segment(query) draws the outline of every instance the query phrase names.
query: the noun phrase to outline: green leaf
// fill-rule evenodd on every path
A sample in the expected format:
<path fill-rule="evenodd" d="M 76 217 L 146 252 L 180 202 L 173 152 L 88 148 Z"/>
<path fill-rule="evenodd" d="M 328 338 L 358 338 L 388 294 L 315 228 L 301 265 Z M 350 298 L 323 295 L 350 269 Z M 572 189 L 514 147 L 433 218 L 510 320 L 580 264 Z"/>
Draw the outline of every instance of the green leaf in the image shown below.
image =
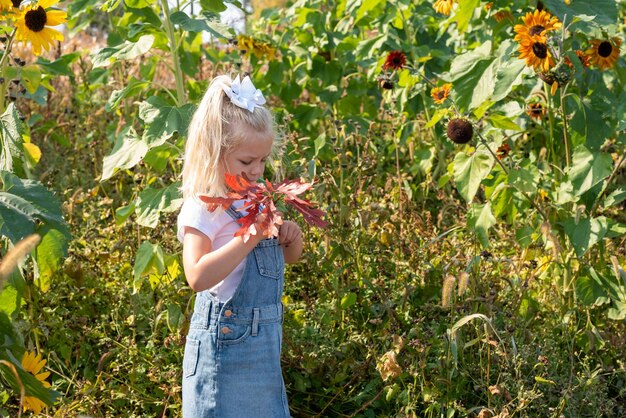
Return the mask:
<path fill-rule="evenodd" d="M 139 248 L 136 255 L 133 271 L 134 272 L 133 291 L 135 293 L 139 292 L 142 282 L 142 277 L 151 273 L 154 273 L 160 275 L 165 271 L 164 256 L 162 249 L 158 244 L 152 244 L 148 241 L 144 241 Z"/>
<path fill-rule="evenodd" d="M 530 170 L 523 168 L 517 169 L 510 169 L 508 176 L 508 183 L 517 190 L 533 195 L 537 192 L 538 177 L 537 179 Z"/>
<path fill-rule="evenodd" d="M 617 205 L 626 199 L 626 189 L 620 188 L 619 188 L 615 190 L 609 195 L 608 195 L 604 201 L 603 207 L 606 209 L 607 208 Z"/>
<path fill-rule="evenodd" d="M 9 104 L 0 118 L 0 170 L 10 171 L 19 175 L 23 175 L 23 164 L 22 159 L 24 155 L 23 141 L 22 136 L 24 133 L 24 126 L 20 119 L 19 113 L 13 102 Z"/>
<path fill-rule="evenodd" d="M 60 230 L 47 224 L 45 224 L 36 230 L 41 237 L 41 241 L 35 251 L 35 259 L 38 267 L 35 273 L 35 283 L 41 291 L 47 292 L 50 287 L 52 275 L 58 270 L 61 265 L 62 259 L 66 256 L 70 238 L 69 229 Z"/>
<path fill-rule="evenodd" d="M 530 226 L 524 226 L 516 230 L 516 240 L 519 245 L 523 248 L 528 248 L 532 244 L 534 231 Z"/>
<path fill-rule="evenodd" d="M 577 223 L 575 218 L 570 218 L 565 221 L 564 225 L 564 229 L 578 257 L 582 257 L 590 248 L 598 242 L 603 239 L 608 230 L 607 225 L 607 221 L 605 217 L 600 217 L 591 219 L 587 218 L 581 218 Z"/>
<path fill-rule="evenodd" d="M 324 134 L 319 135 L 314 141 L 314 155 L 317 156 L 319 152 L 324 146 L 326 143 L 326 135 Z"/>
<path fill-rule="evenodd" d="M 488 232 L 491 227 L 495 225 L 497 221 L 492 212 L 490 202 L 483 205 L 477 204 L 473 204 L 468 212 L 468 225 L 475 231 L 483 248 L 489 247 L 489 236 Z"/>
<path fill-rule="evenodd" d="M 219 20 L 206 18 L 196 19 L 190 17 L 185 13 L 181 11 L 177 11 L 171 15 L 171 22 L 179 26 L 184 30 L 190 32 L 208 32 L 220 39 L 228 39 L 232 37 L 232 32 L 229 27 L 219 22 Z"/>
<path fill-rule="evenodd" d="M 428 122 L 424 127 L 426 129 L 430 128 L 436 125 L 444 116 L 448 114 L 448 110 L 446 109 L 437 109 Z"/>
<path fill-rule="evenodd" d="M 8 284 L 0 290 L 0 311 L 5 313 L 6 315 L 11 316 L 17 309 L 19 305 L 18 305 L 21 299 L 21 295 L 16 288 Z"/>
<path fill-rule="evenodd" d="M 172 303 L 167 306 L 167 323 L 168 327 L 171 332 L 175 332 L 181 329 L 184 321 L 184 316 L 181 308 L 178 304 Z"/>
<path fill-rule="evenodd" d="M 540 376 L 535 376 L 534 378 L 537 383 L 542 383 L 554 385 L 557 383 L 551 380 L 547 379 L 546 379 Z"/>
<path fill-rule="evenodd" d="M 349 292 L 343 296 L 340 303 L 341 309 L 345 310 L 354 305 L 357 301 L 357 296 L 354 292 Z"/>
<path fill-rule="evenodd" d="M 108 113 L 109 112 L 118 108 L 122 100 L 128 97 L 131 97 L 143 92 L 150 86 L 150 82 L 143 80 L 139 80 L 134 77 L 132 77 L 128 84 L 124 88 L 120 90 L 114 90 L 111 94 L 106 104 L 105 109 Z"/>
<path fill-rule="evenodd" d="M 181 107 L 172 106 L 157 96 L 153 96 L 139 105 L 139 117 L 148 125 L 143 134 L 142 139 L 145 143 L 149 144 L 151 148 L 162 144 L 177 132 L 182 136 L 184 136 L 196 106 L 191 104 L 187 104 Z"/>
<path fill-rule="evenodd" d="M 589 190 L 602 181 L 611 174 L 613 162 L 610 154 L 603 152 L 592 152 L 583 145 L 579 145 L 574 151 L 572 161 L 572 165 L 569 171 L 569 177 L 574 187 L 575 196 L 579 196 Z"/>
<path fill-rule="evenodd" d="M 200 0 L 200 4 L 203 10 L 206 10 L 217 13 L 227 10 L 223 0 Z"/>
<path fill-rule="evenodd" d="M 626 302 L 619 300 L 612 300 L 613 307 L 607 310 L 607 317 L 612 320 L 619 321 L 623 321 L 626 317 Z"/>
<path fill-rule="evenodd" d="M 103 159 L 103 172 L 101 177 L 101 181 L 105 181 L 114 175 L 117 171 L 134 167 L 145 155 L 150 148 L 149 144 L 145 142 L 141 137 L 140 139 L 132 126 L 128 131 L 122 133 L 118 138 L 111 153 Z"/>
<path fill-rule="evenodd" d="M 457 23 L 458 29 L 460 33 L 465 32 L 472 17 L 474 13 L 475 8 L 480 5 L 480 0 L 465 0 L 460 2 L 459 3 L 458 8 L 456 14 L 454 15 L 454 19 Z"/>
<path fill-rule="evenodd" d="M 147 53 L 151 49 L 155 39 L 153 35 L 143 35 L 135 42 L 127 41 L 120 45 L 102 48 L 96 52 L 93 58 L 93 68 L 105 67 L 117 61 L 133 59 L 143 54 Z"/>
<path fill-rule="evenodd" d="M 382 0 L 363 0 L 360 5 L 356 12 L 356 20 L 357 24 L 363 17 L 369 17 L 372 15 L 372 11 L 384 1 Z"/>
<path fill-rule="evenodd" d="M 144 226 L 154 228 L 157 226 L 159 219 L 159 214 L 172 212 L 178 210 L 182 204 L 182 200 L 179 195 L 180 182 L 176 182 L 165 188 L 159 189 L 148 188 L 141 191 L 137 200 L 135 212 L 137 216 L 137 224 Z"/>
<path fill-rule="evenodd" d="M 131 214 L 135 212 L 135 204 L 134 202 L 129 205 L 120 207 L 119 207 L 115 210 L 116 220 L 116 225 L 119 226 L 123 224 L 128 218 Z"/>
<path fill-rule="evenodd" d="M 574 147 L 581 145 L 585 145 L 594 151 L 598 151 L 606 139 L 612 135 L 614 131 L 609 126 L 605 120 L 609 118 L 609 115 L 601 111 L 601 105 L 605 103 L 596 101 L 591 103 L 587 100 L 582 101 L 576 96 L 572 96 L 577 106 L 571 120 L 571 140 Z M 611 112 L 616 111 L 612 107 Z M 610 94 L 607 90 L 606 95 Z"/>
<path fill-rule="evenodd" d="M 465 110 L 479 106 L 485 100 L 489 97 L 493 91 L 494 86 L 493 77 L 494 72 L 492 71 L 486 76 L 484 76 L 485 71 L 489 68 L 494 59 L 491 55 L 491 42 L 487 41 L 477 48 L 463 54 L 459 55 L 452 61 L 449 73 L 441 78 L 454 84 L 454 92 L 457 92 L 456 102 L 461 110 Z M 476 91 L 476 97 L 474 97 L 475 91 L 483 76 L 484 78 L 480 91 Z"/>
<path fill-rule="evenodd" d="M 576 278 L 575 287 L 576 296 L 585 306 L 600 305 L 606 302 L 608 295 L 604 288 L 603 283 L 598 278 L 591 275 L 582 274 Z"/>
<path fill-rule="evenodd" d="M 34 94 L 37 90 L 41 82 L 41 72 L 38 65 L 28 65 L 21 68 L 21 74 L 22 82 L 30 94 Z"/>
<path fill-rule="evenodd" d="M 506 130 L 511 130 L 520 131 L 522 130 L 517 124 L 512 121 L 512 119 L 503 115 L 492 113 L 486 119 L 491 122 L 494 127 Z"/>
<path fill-rule="evenodd" d="M 62 216 L 60 204 L 54 195 L 38 182 L 30 180 L 23 180 L 6 171 L 0 171 L 0 180 L 2 184 L 0 188 L 0 234 L 9 238 L 14 244 L 35 230 L 36 222 L 42 222 L 48 224 L 65 233 L 69 230 Z"/>
<path fill-rule="evenodd" d="M 602 28 L 604 26 L 617 24 L 618 12 L 617 2 L 614 0 L 572 1 L 568 4 L 561 0 L 545 0 L 545 7 L 562 22 L 567 14 L 567 19 L 565 23 L 568 24 L 572 22 L 572 18 L 579 15 L 593 16 L 593 20 L 583 19 L 590 24 L 583 27 L 593 26 Z"/>
<path fill-rule="evenodd" d="M 481 148 L 468 156 L 465 152 L 461 152 L 456 155 L 454 161 L 454 178 L 457 189 L 463 198 L 468 202 L 472 201 L 483 179 L 490 173 L 493 163 L 492 157 L 485 148 Z"/>

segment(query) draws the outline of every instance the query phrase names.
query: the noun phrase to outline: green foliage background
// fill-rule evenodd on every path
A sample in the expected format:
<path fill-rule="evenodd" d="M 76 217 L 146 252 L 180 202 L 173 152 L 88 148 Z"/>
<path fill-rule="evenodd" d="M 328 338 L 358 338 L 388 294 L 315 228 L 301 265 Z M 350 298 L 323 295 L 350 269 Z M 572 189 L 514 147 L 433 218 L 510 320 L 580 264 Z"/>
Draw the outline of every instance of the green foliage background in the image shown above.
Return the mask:
<path fill-rule="evenodd" d="M 286 132 L 283 160 L 268 168 L 267 176 L 302 177 L 317 182 L 311 199 L 319 203 L 331 225 L 325 231 L 304 227 L 306 242 L 304 260 L 287 271 L 283 367 L 293 416 L 482 416 L 624 416 L 626 286 L 625 217 L 626 69 L 623 50 L 612 69 L 584 68 L 573 53 L 596 39 L 624 38 L 624 1 L 562 2 L 460 1 L 448 17 L 436 12 L 431 1 L 330 1 L 304 0 L 261 11 L 259 19 L 249 21 L 249 38 L 239 40 L 216 20 L 223 2 L 205 0 L 195 15 L 152 0 L 113 1 L 81 0 L 67 5 L 72 36 L 52 59 L 30 58 L 39 75 L 27 77 L 9 72 L 26 89 L 4 111 L 0 234 L 4 235 L 3 252 L 32 231 L 44 237 L 34 254 L 3 284 L 0 318 L 4 340 L 0 357 L 18 366 L 23 350 L 36 350 L 46 357 L 52 391 L 24 376 L 27 392 L 47 401 L 52 416 L 178 416 L 180 412 L 180 369 L 187 323 L 193 308 L 193 293 L 183 280 L 180 245 L 175 238 L 176 213 L 182 202 L 177 194 L 187 124 L 209 80 L 216 74 L 248 72 L 265 94 Z M 567 27 L 552 38 L 561 82 L 556 94 L 518 57 L 513 26 L 538 7 L 545 7 Z M 13 416 L 19 405 L 19 385 L 1 364 L 0 415 Z M 461 117 L 473 123 L 474 137 L 467 145 L 456 145 L 445 136 L 448 120 Z M 452 84 L 450 98 L 439 106 L 430 96 L 432 87 Z M 390 51 L 402 51 L 407 65 L 393 71 L 384 65 Z M 546 113 L 540 120 L 531 118 L 526 111 L 539 102 Z M 41 160 L 32 157 L 31 139 L 41 150 Z M 495 156 L 504 143 L 511 149 L 505 158 Z M 500 11 L 511 18 L 495 19 Z"/>

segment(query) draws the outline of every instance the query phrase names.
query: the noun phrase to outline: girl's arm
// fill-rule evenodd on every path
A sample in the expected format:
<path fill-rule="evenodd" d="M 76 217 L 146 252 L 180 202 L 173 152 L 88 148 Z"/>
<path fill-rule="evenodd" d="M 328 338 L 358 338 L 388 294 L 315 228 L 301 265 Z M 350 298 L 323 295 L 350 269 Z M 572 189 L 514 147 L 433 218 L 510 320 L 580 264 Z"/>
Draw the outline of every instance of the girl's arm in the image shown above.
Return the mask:
<path fill-rule="evenodd" d="M 212 252 L 212 242 L 208 237 L 195 228 L 185 226 L 183 245 L 183 262 L 185 274 L 190 287 L 197 292 L 211 288 L 221 281 L 237 267 L 263 238 L 262 232 L 251 236 L 245 244 L 241 236 L 235 237 L 225 245 Z"/>
<path fill-rule="evenodd" d="M 284 258 L 286 263 L 291 264 L 298 262 L 303 250 L 303 243 L 301 230 L 297 224 L 291 221 L 284 221 L 279 230 L 279 243 L 283 248 Z"/>

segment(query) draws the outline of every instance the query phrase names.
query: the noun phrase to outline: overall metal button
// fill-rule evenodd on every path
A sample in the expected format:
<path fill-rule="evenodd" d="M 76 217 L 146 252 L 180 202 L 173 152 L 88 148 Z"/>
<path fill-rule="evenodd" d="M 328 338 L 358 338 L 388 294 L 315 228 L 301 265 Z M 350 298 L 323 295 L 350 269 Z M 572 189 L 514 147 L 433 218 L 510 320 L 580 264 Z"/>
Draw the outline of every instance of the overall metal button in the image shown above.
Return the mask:
<path fill-rule="evenodd" d="M 232 316 L 233 312 L 229 309 L 224 312 L 224 316 L 228 318 Z"/>
<path fill-rule="evenodd" d="M 228 333 L 232 332 L 230 328 L 226 326 L 225 326 L 221 328 L 221 332 L 224 334 L 228 334 Z"/>

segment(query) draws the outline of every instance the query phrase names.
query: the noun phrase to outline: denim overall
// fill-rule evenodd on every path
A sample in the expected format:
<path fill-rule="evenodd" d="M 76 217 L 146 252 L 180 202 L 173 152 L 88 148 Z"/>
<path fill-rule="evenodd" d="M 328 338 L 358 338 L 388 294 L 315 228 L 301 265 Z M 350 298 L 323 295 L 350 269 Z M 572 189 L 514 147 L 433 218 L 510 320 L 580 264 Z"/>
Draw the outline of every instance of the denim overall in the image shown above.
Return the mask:
<path fill-rule="evenodd" d="M 263 240 L 248 254 L 242 279 L 232 298 L 226 302 L 221 303 L 207 290 L 197 293 L 194 309 L 186 341 L 183 364 L 183 418 L 269 418 L 290 416 L 280 362 L 282 339 L 283 306 L 281 300 L 284 282 L 284 256 L 276 238 Z M 226 210 L 233 219 L 241 218 L 241 214 L 231 208 Z"/>

